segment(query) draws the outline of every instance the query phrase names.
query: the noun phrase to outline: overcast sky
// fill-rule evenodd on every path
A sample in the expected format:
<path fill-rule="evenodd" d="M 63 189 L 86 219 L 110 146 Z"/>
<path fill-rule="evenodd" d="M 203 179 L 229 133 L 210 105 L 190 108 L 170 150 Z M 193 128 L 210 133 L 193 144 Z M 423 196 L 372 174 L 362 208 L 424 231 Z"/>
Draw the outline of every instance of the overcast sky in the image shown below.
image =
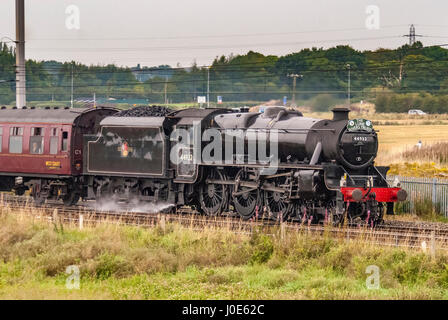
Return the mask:
<path fill-rule="evenodd" d="M 305 0 L 301 1 L 285 0 L 221 0 L 71 0 L 26 0 L 26 57 L 39 60 L 78 61 L 88 64 L 103 64 L 114 63 L 118 65 L 134 66 L 138 63 L 148 66 L 163 64 L 189 66 L 195 59 L 199 65 L 209 65 L 216 55 L 240 54 L 252 50 L 267 54 L 283 55 L 308 47 L 328 47 L 340 44 L 349 44 L 358 49 L 394 48 L 407 42 L 403 34 L 408 33 L 410 23 L 415 24 L 417 33 L 426 36 L 419 39 L 426 45 L 448 43 L 448 22 L 446 18 L 448 10 L 448 0 L 386 0 L 382 1 L 366 0 Z M 0 37 L 15 37 L 15 0 L 0 0 Z M 366 20 L 373 16 L 366 13 L 366 9 L 370 4 L 379 7 L 379 29 L 366 29 Z M 75 12 L 65 13 L 69 5 L 75 5 L 79 10 L 79 29 L 73 28 L 77 21 Z"/>

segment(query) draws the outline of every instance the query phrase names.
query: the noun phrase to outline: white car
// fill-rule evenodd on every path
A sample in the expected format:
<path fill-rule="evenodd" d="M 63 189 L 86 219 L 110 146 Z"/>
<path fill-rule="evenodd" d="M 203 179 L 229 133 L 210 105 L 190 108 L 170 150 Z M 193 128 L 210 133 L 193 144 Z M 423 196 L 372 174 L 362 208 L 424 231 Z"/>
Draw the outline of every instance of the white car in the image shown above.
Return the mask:
<path fill-rule="evenodd" d="M 411 115 L 425 115 L 426 113 L 421 110 L 417 109 L 412 109 L 408 111 L 408 114 Z"/>

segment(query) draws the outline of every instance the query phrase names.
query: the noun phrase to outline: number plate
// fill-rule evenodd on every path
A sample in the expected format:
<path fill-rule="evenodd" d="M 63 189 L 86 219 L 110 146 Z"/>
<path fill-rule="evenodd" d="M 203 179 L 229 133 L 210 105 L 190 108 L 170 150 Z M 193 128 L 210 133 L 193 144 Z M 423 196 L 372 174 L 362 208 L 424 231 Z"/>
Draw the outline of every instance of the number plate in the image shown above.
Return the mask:
<path fill-rule="evenodd" d="M 368 137 L 366 136 L 353 136 L 352 140 L 355 142 L 368 142 Z"/>
<path fill-rule="evenodd" d="M 49 169 L 60 169 L 61 167 L 61 162 L 57 161 L 46 161 L 46 167 Z"/>

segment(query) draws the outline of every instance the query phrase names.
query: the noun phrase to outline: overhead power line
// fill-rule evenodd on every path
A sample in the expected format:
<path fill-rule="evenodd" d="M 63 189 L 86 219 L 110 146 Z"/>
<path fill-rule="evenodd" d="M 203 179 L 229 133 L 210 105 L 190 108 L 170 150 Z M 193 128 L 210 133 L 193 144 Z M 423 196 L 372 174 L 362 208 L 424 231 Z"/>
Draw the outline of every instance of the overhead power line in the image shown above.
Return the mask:
<path fill-rule="evenodd" d="M 105 38 L 101 37 L 87 38 L 27 38 L 28 41 L 100 41 L 110 41 L 117 40 L 121 41 L 132 40 L 168 40 L 191 39 L 200 39 L 223 38 L 255 37 L 264 36 L 272 36 L 291 35 L 304 34 L 317 33 L 340 32 L 351 31 L 366 30 L 365 27 L 354 27 L 352 28 L 326 29 L 318 30 L 309 30 L 286 32 L 264 33 L 252 33 L 244 34 L 240 33 L 234 34 L 202 35 L 180 36 L 162 36 L 148 37 L 115 37 Z M 387 25 L 381 26 L 382 29 L 395 28 L 401 28 L 408 25 L 402 24 L 404 25 Z"/>
<path fill-rule="evenodd" d="M 397 67 L 399 67 L 402 62 L 398 61 L 392 61 L 387 64 L 379 65 L 371 64 L 373 65 L 368 65 L 354 66 L 351 70 L 355 72 L 359 71 L 387 69 Z M 303 70 L 304 73 L 323 72 L 340 72 L 345 70 L 345 63 L 342 62 L 338 64 L 331 64 L 327 63 L 314 65 L 313 67 L 319 66 L 328 67 L 332 67 L 327 69 L 313 69 Z M 419 61 L 411 61 L 403 64 L 407 66 L 426 65 L 439 64 L 448 62 L 448 58 L 443 60 Z M 223 72 L 230 72 L 234 73 L 243 72 L 247 71 L 243 69 L 226 69 L 224 70 L 217 70 L 219 75 Z M 80 74 L 86 74 L 93 75 L 97 73 L 93 71 L 87 72 L 78 72 L 74 71 L 75 75 Z M 278 68 L 278 71 L 290 71 L 294 68 Z M 269 75 L 269 73 L 265 75 L 258 75 L 255 77 L 263 77 Z M 203 76 L 206 74 L 198 74 L 197 75 Z M 68 77 L 68 73 L 64 75 Z M 65 71 L 70 72 L 70 69 Z M 114 73 L 112 70 L 110 73 Z M 41 71 L 46 71 L 44 70 L 38 70 Z M 340 68 L 333 68 L 338 67 Z"/>

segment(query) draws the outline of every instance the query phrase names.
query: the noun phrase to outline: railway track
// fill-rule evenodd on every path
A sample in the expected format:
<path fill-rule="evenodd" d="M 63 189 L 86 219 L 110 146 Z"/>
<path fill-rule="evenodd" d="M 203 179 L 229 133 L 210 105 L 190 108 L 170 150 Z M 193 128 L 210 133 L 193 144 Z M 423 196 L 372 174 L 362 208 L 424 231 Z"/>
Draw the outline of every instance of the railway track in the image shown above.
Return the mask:
<path fill-rule="evenodd" d="M 325 234 L 337 239 L 362 241 L 383 246 L 389 246 L 413 248 L 422 248 L 432 252 L 436 249 L 448 250 L 448 225 L 441 223 L 387 221 L 382 225 L 373 229 L 362 226 L 354 226 L 334 227 L 319 225 L 300 224 L 292 222 L 280 222 L 266 219 L 248 220 L 243 220 L 230 213 L 217 217 L 212 217 L 201 215 L 189 208 L 179 208 L 176 213 L 168 213 L 164 214 L 140 212 L 127 205 L 121 205 L 113 210 L 100 210 L 94 201 L 83 202 L 77 206 L 66 207 L 56 202 L 50 202 L 41 206 L 35 206 L 31 198 L 0 194 L 1 211 L 18 212 L 31 215 L 38 219 L 45 219 L 53 223 L 76 224 L 80 228 L 101 223 L 111 223 L 136 226 L 149 227 L 158 226 L 165 229 L 168 223 L 176 223 L 198 231 L 207 228 L 215 228 L 226 229 L 232 232 L 247 235 L 257 232 L 263 232 L 270 235 L 282 237 L 289 232 L 300 232 L 312 236 L 321 236 Z"/>

